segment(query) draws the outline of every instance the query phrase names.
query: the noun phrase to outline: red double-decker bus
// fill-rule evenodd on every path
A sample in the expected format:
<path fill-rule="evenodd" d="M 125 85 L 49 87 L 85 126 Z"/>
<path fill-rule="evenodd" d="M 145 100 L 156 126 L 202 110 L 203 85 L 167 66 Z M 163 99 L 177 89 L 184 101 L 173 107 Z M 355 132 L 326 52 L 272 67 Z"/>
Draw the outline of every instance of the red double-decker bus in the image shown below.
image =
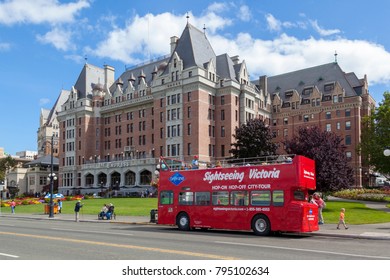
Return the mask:
<path fill-rule="evenodd" d="M 315 167 L 314 160 L 301 156 L 278 156 L 261 162 L 254 160 L 244 162 L 240 165 L 230 163 L 228 167 L 204 168 L 185 170 L 179 165 L 172 169 L 167 159 L 161 159 L 161 164 L 158 192 L 158 224 L 171 225 L 177 225 L 180 230 L 189 230 L 194 228 L 244 230 L 252 230 L 257 235 L 267 235 L 273 232 L 309 232 L 318 230 L 317 206 L 308 202 L 309 191 L 314 191 L 316 186 Z"/>

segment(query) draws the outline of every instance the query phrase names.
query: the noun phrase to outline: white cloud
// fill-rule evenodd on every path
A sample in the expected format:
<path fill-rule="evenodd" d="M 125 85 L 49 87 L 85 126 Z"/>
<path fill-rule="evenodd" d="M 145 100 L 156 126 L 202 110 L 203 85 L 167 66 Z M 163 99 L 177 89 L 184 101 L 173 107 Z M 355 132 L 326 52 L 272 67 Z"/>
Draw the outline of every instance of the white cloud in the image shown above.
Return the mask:
<path fill-rule="evenodd" d="M 68 31 L 58 27 L 55 27 L 44 35 L 37 35 L 37 40 L 42 43 L 47 44 L 51 44 L 56 48 L 63 51 L 66 51 L 74 49 L 74 47 L 71 41 L 72 33 L 71 31 Z"/>
<path fill-rule="evenodd" d="M 89 0 L 80 0 L 73 2 L 62 4 L 55 0 L 6 0 L 0 3 L 0 24 L 12 25 L 19 23 L 32 23 L 36 24 L 45 23 L 56 24 L 60 23 L 73 22 L 75 17 L 79 11 L 90 6 Z"/>
<path fill-rule="evenodd" d="M 263 40 L 255 38 L 246 33 L 240 33 L 233 39 L 220 36 L 209 37 L 216 54 L 227 53 L 232 56 L 238 54 L 241 60 L 245 60 L 251 75 L 251 79 L 256 79 L 261 75 L 271 76 L 327 63 L 334 61 L 334 52 L 337 51 L 338 55 L 338 62 L 343 70 L 347 72 L 355 72 L 359 78 L 363 78 L 366 73 L 370 84 L 386 83 L 390 83 L 390 53 L 385 50 L 383 46 L 366 41 L 360 40 L 350 40 L 341 38 L 334 40 L 317 39 L 313 38 L 302 40 L 283 34 L 271 40 Z"/>
<path fill-rule="evenodd" d="M 228 8 L 228 7 L 227 3 L 218 2 L 214 2 L 207 7 L 206 12 L 207 13 L 212 12 L 210 13 L 216 12 L 214 13 L 219 13 L 227 10 Z"/>
<path fill-rule="evenodd" d="M 267 24 L 267 26 L 270 31 L 274 31 L 279 32 L 283 31 L 283 28 L 293 28 L 295 27 L 301 29 L 307 29 L 308 26 L 310 26 L 321 36 L 328 36 L 338 34 L 342 32 L 338 29 L 325 29 L 321 27 L 318 23 L 318 21 L 316 20 L 305 19 L 305 21 L 290 22 L 288 21 L 282 21 L 276 18 L 271 14 L 267 14 L 265 17 Z M 300 16 L 305 18 L 305 15 Z"/>
<path fill-rule="evenodd" d="M 116 28 L 107 34 L 107 38 L 98 44 L 96 50 L 89 47 L 86 48 L 86 53 L 90 53 L 100 57 L 108 57 L 114 60 L 118 60 L 130 64 L 138 63 L 149 58 L 149 54 L 153 54 L 154 57 L 163 55 L 169 53 L 169 38 L 174 35 L 180 36 L 183 27 L 186 19 L 184 15 L 176 16 L 169 13 L 165 13 L 157 15 L 148 14 L 143 17 L 136 15 L 131 22 L 128 22 L 124 28 Z M 161 23 L 164 23 L 164 28 L 161 28 Z"/>
<path fill-rule="evenodd" d="M 168 54 L 170 50 L 170 43 L 169 38 L 173 36 L 180 36 L 186 21 L 186 15 L 174 15 L 170 13 L 163 13 L 155 15 L 149 14 L 142 17 L 137 15 L 122 28 L 115 27 L 112 31 L 108 33 L 107 38 L 99 43 L 95 49 L 87 47 L 85 52 L 93 54 L 99 57 L 108 57 L 114 60 L 122 61 L 128 64 L 134 64 L 139 63 L 150 57 L 152 58 Z M 222 18 L 212 12 L 208 12 L 201 17 L 196 18 L 189 12 L 189 22 L 196 27 L 205 25 L 208 34 L 213 34 L 219 30 L 231 24 L 231 20 Z M 164 28 L 160 28 L 163 22 Z"/>
<path fill-rule="evenodd" d="M 248 6 L 244 5 L 240 7 L 238 13 L 238 18 L 243 21 L 246 22 L 250 21 L 252 17 L 251 11 L 250 10 Z"/>
<path fill-rule="evenodd" d="M 305 29 L 311 21 L 307 20 L 296 22 L 280 21 L 270 14 L 266 16 L 269 29 L 281 33 L 276 37 L 266 40 L 252 37 L 249 33 L 240 33 L 236 35 L 229 33 L 228 37 L 222 32 L 234 23 L 228 18 L 224 18 L 215 14 L 214 11 L 221 10 L 222 6 L 214 6 L 199 17 L 195 17 L 191 14 L 189 20 L 192 25 L 201 29 L 206 21 L 207 35 L 217 55 L 225 53 L 231 56 L 239 55 L 241 59 L 245 59 L 251 74 L 251 79 L 257 79 L 259 75 L 266 75 L 271 76 L 327 63 L 334 61 L 334 51 L 338 52 L 338 61 L 342 69 L 347 72 L 354 72 L 362 79 L 366 73 L 370 84 L 390 83 L 390 54 L 383 46 L 363 40 L 351 40 L 343 38 L 324 39 L 317 39 L 313 37 L 302 39 L 282 33 L 283 28 L 293 28 Z M 186 14 L 176 15 L 168 13 L 154 15 L 150 14 L 141 17 L 137 15 L 122 28 L 115 27 L 104 40 L 98 44 L 96 49 L 87 48 L 87 53 L 101 57 L 105 57 L 123 62 L 127 64 L 135 64 L 143 62 L 149 58 L 155 58 L 169 53 L 169 37 L 174 36 L 180 36 L 186 23 Z M 325 36 L 339 33 L 339 29 L 329 30 L 324 30 L 317 25 L 318 29 Z M 164 28 L 161 28 L 161 23 L 164 23 Z"/>
<path fill-rule="evenodd" d="M 12 46 L 8 43 L 1 43 L 0 41 L 0 51 L 8 51 L 11 47 Z"/>
<path fill-rule="evenodd" d="M 79 55 L 65 55 L 64 58 L 75 62 L 78 64 L 82 64 L 86 62 L 87 61 L 87 57 Z"/>
<path fill-rule="evenodd" d="M 41 106 L 41 107 L 45 105 L 50 103 L 50 99 L 46 98 L 41 98 L 39 101 L 39 106 Z"/>
<path fill-rule="evenodd" d="M 267 26 L 270 31 L 275 31 L 279 32 L 282 31 L 282 28 L 291 28 L 296 26 L 297 24 L 287 21 L 283 22 L 274 17 L 272 14 L 268 14 L 264 17 L 266 18 Z M 297 25 L 303 24 L 301 22 Z"/>
<path fill-rule="evenodd" d="M 280 31 L 282 25 L 280 21 L 275 18 L 272 14 L 267 14 L 266 16 L 267 26 L 268 24 L 268 29 L 272 31 Z"/>
<path fill-rule="evenodd" d="M 327 30 L 320 27 L 317 21 L 318 20 L 310 20 L 310 22 L 315 31 L 316 31 L 322 36 L 328 36 L 340 33 L 341 31 L 338 29 L 329 29 Z"/>

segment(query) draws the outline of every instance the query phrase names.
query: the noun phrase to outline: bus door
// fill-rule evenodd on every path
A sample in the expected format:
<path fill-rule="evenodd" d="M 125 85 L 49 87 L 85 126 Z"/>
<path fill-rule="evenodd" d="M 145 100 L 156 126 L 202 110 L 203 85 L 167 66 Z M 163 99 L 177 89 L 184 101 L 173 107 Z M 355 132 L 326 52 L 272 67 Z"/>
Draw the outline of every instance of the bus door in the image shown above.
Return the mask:
<path fill-rule="evenodd" d="M 282 227 L 286 227 L 286 223 L 290 223 L 288 217 L 286 217 L 285 212 L 285 195 L 283 190 L 273 190 L 272 193 L 272 203 L 271 201 L 272 209 L 272 220 L 271 224 L 272 230 L 283 230 Z"/>
<path fill-rule="evenodd" d="M 204 227 L 208 228 L 212 226 L 210 224 L 212 217 L 209 210 L 210 209 L 211 201 L 210 192 L 206 191 L 200 191 L 198 192 L 194 192 L 194 207 L 195 211 L 192 211 L 191 218 L 192 218 L 192 222 L 191 224 L 195 227 Z"/>
<path fill-rule="evenodd" d="M 159 194 L 158 217 L 157 222 L 163 224 L 176 224 L 175 219 L 176 213 L 174 205 L 174 194 L 172 190 L 164 190 L 166 191 L 161 191 Z"/>

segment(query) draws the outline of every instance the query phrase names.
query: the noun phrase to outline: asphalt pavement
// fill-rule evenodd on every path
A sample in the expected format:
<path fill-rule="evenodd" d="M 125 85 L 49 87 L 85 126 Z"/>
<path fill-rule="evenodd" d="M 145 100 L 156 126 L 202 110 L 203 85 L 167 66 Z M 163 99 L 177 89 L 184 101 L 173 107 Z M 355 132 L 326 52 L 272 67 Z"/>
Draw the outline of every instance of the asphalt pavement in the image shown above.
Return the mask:
<path fill-rule="evenodd" d="M 321 225 L 319 231 L 307 233 L 303 235 L 322 236 L 329 236 L 347 238 L 373 239 L 382 240 L 390 240 L 390 223 L 369 224 L 355 225 L 348 225 L 348 229 L 345 229 L 341 226 L 339 230 L 336 223 L 327 223 L 325 220 L 325 224 Z M 109 223 L 135 224 L 152 225 L 157 224 L 151 222 L 150 216 L 117 216 L 116 219 L 108 220 L 99 220 L 97 215 L 84 215 L 81 211 L 80 216 L 80 222 Z M 22 214 L 1 213 L 0 216 L 9 217 L 27 219 L 45 219 L 75 222 L 75 216 L 71 214 L 55 214 L 53 218 L 49 218 L 48 214 Z M 387 212 L 390 216 L 390 208 L 386 207 L 386 203 L 376 202 L 365 202 L 367 207 Z M 334 200 L 339 200 L 336 198 L 330 198 Z M 342 200 L 346 202 L 350 200 Z"/>

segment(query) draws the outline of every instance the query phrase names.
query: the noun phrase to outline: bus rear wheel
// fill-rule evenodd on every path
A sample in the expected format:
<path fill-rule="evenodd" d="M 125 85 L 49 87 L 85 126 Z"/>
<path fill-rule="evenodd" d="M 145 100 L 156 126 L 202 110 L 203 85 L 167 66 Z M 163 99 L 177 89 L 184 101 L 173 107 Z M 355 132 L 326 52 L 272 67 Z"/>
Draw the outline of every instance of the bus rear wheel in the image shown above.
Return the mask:
<path fill-rule="evenodd" d="M 259 236 L 265 236 L 269 235 L 271 231 L 271 227 L 269 219 L 264 215 L 258 215 L 254 217 L 252 221 L 252 229 L 255 234 Z"/>
<path fill-rule="evenodd" d="M 178 217 L 177 218 L 177 225 L 179 229 L 180 230 L 184 231 L 188 231 L 190 228 L 190 221 L 188 215 L 185 213 L 180 213 Z"/>

